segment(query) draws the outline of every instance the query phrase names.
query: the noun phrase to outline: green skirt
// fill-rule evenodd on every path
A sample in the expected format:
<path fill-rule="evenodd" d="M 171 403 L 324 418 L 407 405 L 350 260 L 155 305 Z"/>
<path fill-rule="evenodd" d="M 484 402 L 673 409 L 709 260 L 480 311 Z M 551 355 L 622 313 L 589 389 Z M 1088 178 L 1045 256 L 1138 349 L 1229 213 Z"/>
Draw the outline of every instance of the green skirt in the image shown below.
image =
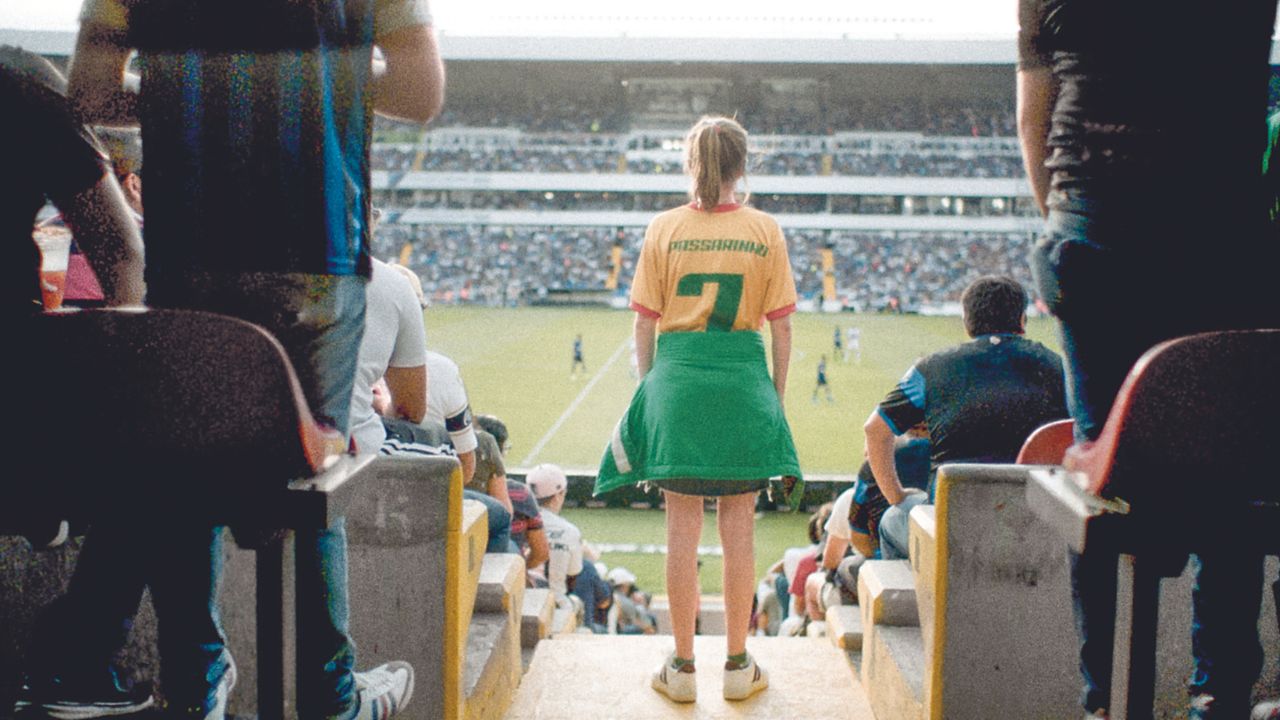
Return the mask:
<path fill-rule="evenodd" d="M 755 331 L 667 333 L 659 336 L 654 364 L 638 387 L 627 411 L 616 427 L 601 462 L 594 491 L 597 496 L 617 488 L 642 482 L 675 479 L 714 480 L 715 494 L 726 494 L 723 481 L 741 481 L 746 492 L 762 479 L 787 476 L 802 477 L 792 436 L 767 368 L 762 337 Z M 798 485 L 790 494 L 793 502 L 800 498 Z"/>

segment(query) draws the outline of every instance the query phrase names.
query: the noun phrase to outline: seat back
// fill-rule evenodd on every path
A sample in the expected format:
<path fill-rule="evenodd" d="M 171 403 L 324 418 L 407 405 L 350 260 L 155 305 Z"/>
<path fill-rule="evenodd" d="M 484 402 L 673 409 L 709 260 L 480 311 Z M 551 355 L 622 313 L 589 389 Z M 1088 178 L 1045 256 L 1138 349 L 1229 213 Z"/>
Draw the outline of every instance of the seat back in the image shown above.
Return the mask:
<path fill-rule="evenodd" d="M 1138 510 L 1176 506 L 1234 505 L 1280 500 L 1280 484 L 1274 475 L 1272 446 L 1278 429 L 1277 409 L 1280 405 L 1280 375 L 1275 369 L 1280 352 L 1280 329 L 1204 333 L 1172 340 L 1153 347 L 1136 364 L 1123 385 L 1099 439 L 1073 465 L 1103 487 L 1103 495 L 1125 498 Z"/>
<path fill-rule="evenodd" d="M 1022 465 L 1060 465 L 1067 450 L 1073 443 L 1074 422 L 1069 419 L 1050 422 L 1036 429 L 1027 439 L 1020 450 L 1015 462 Z"/>
<path fill-rule="evenodd" d="M 319 471 L 332 440 L 312 419 L 290 364 L 281 346 L 261 328 L 238 319 L 201 312 L 165 310 L 130 311 L 96 310 L 31 316 L 19 336 L 22 350 L 20 400 L 29 412 L 25 425 L 16 429 L 18 473 L 8 490 L 22 493 L 25 479 L 40 477 L 38 493 L 53 501 L 77 504 L 93 512 L 129 494 L 116 491 L 126 483 L 150 498 L 175 493 L 197 501 L 200 496 L 240 499 L 267 483 L 273 488 Z"/>

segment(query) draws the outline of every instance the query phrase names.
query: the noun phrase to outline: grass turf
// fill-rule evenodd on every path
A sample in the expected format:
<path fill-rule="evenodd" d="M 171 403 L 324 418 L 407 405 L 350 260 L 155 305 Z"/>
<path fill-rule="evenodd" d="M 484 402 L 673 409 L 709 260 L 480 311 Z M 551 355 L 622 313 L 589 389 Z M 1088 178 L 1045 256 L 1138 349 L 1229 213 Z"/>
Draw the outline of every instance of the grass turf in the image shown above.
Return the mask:
<path fill-rule="evenodd" d="M 597 508 L 565 508 L 564 517 L 580 527 L 587 542 L 620 544 L 665 545 L 665 514 L 662 510 Z M 807 513 L 770 512 L 757 519 L 755 531 L 756 577 L 762 576 L 782 555 L 786 548 L 809 544 L 806 537 Z M 664 555 L 657 552 L 612 552 L 602 554 L 601 560 L 610 568 L 624 566 L 638 577 L 637 586 L 648 591 L 662 593 L 665 587 Z M 719 594 L 722 588 L 721 559 L 718 555 L 703 555 L 700 574 L 701 587 L 703 594 Z M 704 519 L 703 533 L 700 542 L 703 547 L 720 545 L 715 524 L 714 509 L 708 509 Z"/>
<path fill-rule="evenodd" d="M 453 358 L 461 368 L 475 413 L 493 413 L 507 422 L 512 442 L 507 465 L 524 468 L 544 461 L 594 472 L 613 428 L 627 406 L 636 383 L 630 372 L 629 344 L 633 314 L 625 311 L 582 309 L 432 307 L 426 313 L 429 346 Z M 852 475 L 863 459 L 862 423 L 917 358 L 966 339 L 959 317 L 936 317 L 805 313 L 794 315 L 792 363 L 787 385 L 786 410 L 805 473 Z M 862 330 L 862 360 L 845 363 L 831 357 L 834 327 L 859 326 Z M 817 364 L 822 354 L 828 354 L 828 377 L 835 401 L 813 400 Z M 570 378 L 572 340 L 579 332 L 583 337 L 588 373 Z M 1027 335 L 1056 348 L 1051 325 L 1047 319 L 1031 319 Z"/>
<path fill-rule="evenodd" d="M 629 361 L 632 312 L 604 309 L 431 307 L 425 314 L 429 346 L 453 358 L 460 366 L 475 413 L 493 413 L 505 421 L 512 437 L 507 466 L 522 468 L 545 462 L 594 473 L 613 428 L 627 406 L 635 386 Z M 862 423 L 910 366 L 920 357 L 966 339 L 959 317 L 943 317 L 809 313 L 794 315 L 792 360 L 785 406 L 805 474 L 852 476 L 863 459 Z M 589 543 L 665 544 L 665 521 L 661 510 L 601 509 L 567 509 L 566 516 L 579 525 Z M 789 547 L 805 544 L 806 514 L 769 513 L 756 524 L 757 577 Z M 664 592 L 663 555 L 656 553 L 607 553 L 602 559 L 610 568 L 622 564 L 637 575 L 641 587 L 654 592 Z M 862 359 L 845 362 L 831 356 L 833 331 L 837 326 L 862 328 Z M 720 556 L 705 556 L 701 573 L 703 593 L 721 591 Z M 822 354 L 828 355 L 828 377 L 835 400 L 829 404 L 823 395 L 813 400 L 817 364 Z M 1051 322 L 1046 319 L 1031 319 L 1027 335 L 1058 349 Z M 576 334 L 582 334 L 588 373 L 571 379 L 572 341 Z M 701 545 L 718 546 L 713 513 L 708 513 Z"/>

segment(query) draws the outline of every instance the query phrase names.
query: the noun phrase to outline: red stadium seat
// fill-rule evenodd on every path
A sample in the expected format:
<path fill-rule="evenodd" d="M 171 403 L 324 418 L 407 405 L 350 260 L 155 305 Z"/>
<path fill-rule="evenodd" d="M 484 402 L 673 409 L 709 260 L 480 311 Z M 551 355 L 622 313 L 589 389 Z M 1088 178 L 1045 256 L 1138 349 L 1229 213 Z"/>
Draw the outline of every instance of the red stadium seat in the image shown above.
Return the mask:
<path fill-rule="evenodd" d="M 1121 594 L 1116 620 L 1117 652 L 1113 682 L 1112 718 L 1151 718 L 1154 689 L 1155 646 L 1161 578 L 1181 572 L 1187 554 L 1213 546 L 1253 547 L 1272 554 L 1280 552 L 1280 480 L 1275 475 L 1273 446 L 1280 385 L 1274 362 L 1280 355 L 1280 329 L 1214 332 L 1170 340 L 1150 349 L 1135 365 L 1121 388 L 1099 439 L 1069 447 L 1062 462 L 1070 474 L 1035 473 L 1028 487 L 1028 501 L 1035 513 L 1064 533 L 1077 551 L 1120 552 L 1120 584 L 1132 590 Z M 1213 518 L 1224 518 L 1208 532 L 1188 532 L 1186 528 L 1202 528 Z"/>
<path fill-rule="evenodd" d="M 256 540 L 258 711 L 263 720 L 281 718 L 285 712 L 283 546 L 277 529 L 324 528 L 343 513 L 367 463 L 343 455 L 342 435 L 314 422 L 284 348 L 261 327 L 233 318 L 201 312 L 162 310 L 93 310 L 41 314 L 20 319 L 15 326 L 17 360 L 10 368 L 21 419 L 10 432 L 11 448 L 4 482 L 0 482 L 0 535 L 31 525 L 30 518 L 69 519 L 74 527 L 104 516 L 168 514 L 198 522 L 238 526 Z"/>
<path fill-rule="evenodd" d="M 1028 438 L 1020 450 L 1015 462 L 1022 465 L 1061 465 L 1066 452 L 1073 442 L 1074 421 L 1067 419 L 1048 423 L 1036 429 Z"/>

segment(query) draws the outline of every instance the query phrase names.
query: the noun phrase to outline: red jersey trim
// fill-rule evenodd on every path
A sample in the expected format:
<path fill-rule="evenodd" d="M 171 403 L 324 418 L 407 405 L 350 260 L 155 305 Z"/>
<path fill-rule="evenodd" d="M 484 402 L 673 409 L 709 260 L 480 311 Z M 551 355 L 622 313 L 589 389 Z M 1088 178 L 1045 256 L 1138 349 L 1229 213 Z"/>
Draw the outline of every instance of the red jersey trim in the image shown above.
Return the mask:
<path fill-rule="evenodd" d="M 776 320 L 796 312 L 796 305 L 793 303 L 775 310 L 765 315 L 766 319 L 770 321 Z"/>
<path fill-rule="evenodd" d="M 646 317 L 653 319 L 657 319 L 661 318 L 661 313 L 659 313 L 635 302 L 632 302 L 629 307 L 634 311 Z"/>
<path fill-rule="evenodd" d="M 738 209 L 742 207 L 742 205 L 738 203 L 725 203 L 716 206 L 711 212 L 715 213 L 730 212 Z M 692 202 L 687 206 L 694 210 L 702 211 L 701 207 L 697 202 Z"/>

